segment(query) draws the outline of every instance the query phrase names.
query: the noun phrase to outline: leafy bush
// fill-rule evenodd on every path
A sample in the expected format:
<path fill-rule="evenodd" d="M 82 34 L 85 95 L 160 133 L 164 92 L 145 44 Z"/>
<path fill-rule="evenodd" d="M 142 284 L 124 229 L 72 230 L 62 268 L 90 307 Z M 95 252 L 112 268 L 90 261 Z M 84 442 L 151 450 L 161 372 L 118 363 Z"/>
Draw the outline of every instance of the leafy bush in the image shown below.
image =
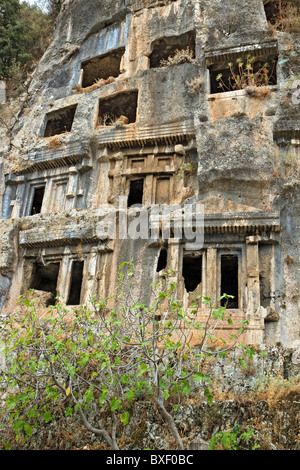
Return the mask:
<path fill-rule="evenodd" d="M 210 440 L 209 445 L 209 450 L 243 450 L 248 449 L 248 444 L 253 437 L 254 431 L 253 429 L 242 430 L 241 426 L 235 423 L 232 429 L 225 431 L 220 431 L 215 434 Z M 250 450 L 256 450 L 261 446 L 254 444 Z"/>
<path fill-rule="evenodd" d="M 213 354 L 223 357 L 228 349 L 234 346 L 243 330 L 243 325 L 230 344 L 225 344 L 223 349 L 214 350 L 208 345 L 215 340 L 214 332 L 217 325 L 222 321 L 233 324 L 224 307 L 216 307 L 210 298 L 203 298 L 203 303 L 207 306 L 208 312 L 206 323 L 202 325 L 197 319 L 197 305 L 193 304 L 191 312 L 182 311 L 181 304 L 174 296 L 175 283 L 152 285 L 154 301 L 148 306 L 140 303 L 133 294 L 134 272 L 132 263 L 124 263 L 119 270 L 120 279 L 116 294 L 113 299 L 94 300 L 92 310 L 82 307 L 71 312 L 58 302 L 43 313 L 36 310 L 35 302 L 22 297 L 21 304 L 26 310 L 19 318 L 13 317 L 6 321 L 4 331 L 6 347 L 6 368 L 2 371 L 0 384 L 6 391 L 6 410 L 1 417 L 0 429 L 13 432 L 17 441 L 23 443 L 31 436 L 34 429 L 52 420 L 53 407 L 63 409 L 66 416 L 78 413 L 86 429 L 102 437 L 111 448 L 119 449 L 117 430 L 129 423 L 130 409 L 137 401 L 150 395 L 155 397 L 156 409 L 168 427 L 179 449 L 185 448 L 173 417 L 172 406 L 167 404 L 172 394 L 179 397 L 189 395 L 193 384 L 197 384 L 210 405 L 213 399 L 209 376 L 201 371 L 201 359 Z M 196 349 L 190 347 L 191 334 L 199 336 L 199 344 Z M 91 416 L 91 410 L 97 409 L 97 422 Z"/>

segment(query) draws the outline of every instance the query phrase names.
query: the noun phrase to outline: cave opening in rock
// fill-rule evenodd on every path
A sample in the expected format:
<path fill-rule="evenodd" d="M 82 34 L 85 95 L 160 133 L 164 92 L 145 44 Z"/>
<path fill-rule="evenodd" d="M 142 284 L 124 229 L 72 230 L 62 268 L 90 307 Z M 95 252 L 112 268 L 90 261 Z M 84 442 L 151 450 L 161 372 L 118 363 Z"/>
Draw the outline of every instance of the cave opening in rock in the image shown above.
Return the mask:
<path fill-rule="evenodd" d="M 235 297 L 232 299 L 221 299 L 221 305 L 224 306 L 227 304 L 227 308 L 231 308 L 233 309 L 239 307 L 238 294 L 239 285 L 238 280 L 238 256 L 234 255 L 222 255 L 221 258 L 221 295 L 225 294 L 230 295 Z"/>
<path fill-rule="evenodd" d="M 91 86 L 99 80 L 106 80 L 111 77 L 115 78 L 120 75 L 120 70 L 121 60 L 125 52 L 125 48 L 119 48 L 108 53 L 91 59 L 87 61 L 82 63 L 83 76 L 82 83 L 83 88 Z"/>
<path fill-rule="evenodd" d="M 32 203 L 30 213 L 30 215 L 40 214 L 42 206 L 44 197 L 45 190 L 45 186 L 40 186 L 42 187 L 38 187 L 34 188 L 33 200 Z"/>
<path fill-rule="evenodd" d="M 49 137 L 69 132 L 71 131 L 77 106 L 78 105 L 73 105 L 48 114 L 47 117 L 47 122 L 44 137 Z"/>
<path fill-rule="evenodd" d="M 136 121 L 138 94 L 139 93 L 136 91 L 120 93 L 118 95 L 100 100 L 99 105 L 98 126 L 108 126 L 116 124 L 117 121 L 122 124 L 126 124 L 135 123 Z"/>
<path fill-rule="evenodd" d="M 164 65 L 165 61 L 168 61 L 169 57 L 174 57 L 175 53 L 178 57 L 178 63 L 182 63 L 189 60 L 184 60 L 184 56 L 188 57 L 189 56 L 194 59 L 195 57 L 195 31 L 191 31 L 181 35 L 168 37 L 164 37 L 156 40 L 152 43 L 152 51 L 149 57 L 150 59 L 150 68 L 155 68 L 160 67 Z M 180 58 L 180 54 L 176 54 L 177 51 L 187 51 L 189 51 L 188 56 L 183 53 Z"/>
<path fill-rule="evenodd" d="M 166 268 L 167 264 L 167 250 L 163 248 L 160 250 L 157 266 L 156 272 L 160 272 Z"/>
<path fill-rule="evenodd" d="M 130 207 L 134 205 L 135 204 L 142 204 L 143 202 L 143 196 L 144 180 L 142 177 L 141 179 L 131 180 L 130 182 L 130 186 L 128 198 L 128 207 Z"/>
<path fill-rule="evenodd" d="M 30 289 L 41 291 L 48 292 L 52 294 L 47 306 L 54 303 L 57 292 L 57 282 L 60 265 L 60 263 L 51 263 L 44 265 L 37 262 L 34 268 L 33 273 Z"/>
<path fill-rule="evenodd" d="M 67 305 L 79 305 L 80 303 L 83 272 L 84 262 L 82 261 L 73 261 L 72 265 L 70 287 Z"/>
<path fill-rule="evenodd" d="M 258 87 L 276 85 L 277 83 L 277 74 L 276 70 L 277 66 L 277 57 L 258 57 L 253 60 L 251 56 L 243 58 L 238 58 L 238 63 L 236 59 L 220 64 L 213 64 L 210 68 L 210 93 L 212 94 L 232 91 L 245 88 L 248 86 L 254 86 Z M 248 66 L 252 67 L 251 71 L 250 71 L 254 78 L 248 77 Z M 233 64 L 230 67 L 229 64 Z"/>
<path fill-rule="evenodd" d="M 198 287 L 202 280 L 202 256 L 189 256 L 187 255 L 183 257 L 182 274 L 184 281 L 185 288 L 187 292 L 193 292 Z"/>

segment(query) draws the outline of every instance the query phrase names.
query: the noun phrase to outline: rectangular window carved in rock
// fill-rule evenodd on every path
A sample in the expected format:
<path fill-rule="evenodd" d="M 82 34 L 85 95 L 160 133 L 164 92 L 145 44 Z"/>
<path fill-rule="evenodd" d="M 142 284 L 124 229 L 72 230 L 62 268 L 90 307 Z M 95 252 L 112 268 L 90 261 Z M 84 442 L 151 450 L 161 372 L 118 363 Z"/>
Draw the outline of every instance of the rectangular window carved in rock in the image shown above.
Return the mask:
<path fill-rule="evenodd" d="M 73 261 L 72 265 L 70 287 L 67 305 L 78 305 L 80 304 L 81 292 L 82 282 L 83 270 L 84 262 L 82 261 Z"/>
<path fill-rule="evenodd" d="M 170 177 L 160 177 L 162 178 L 157 178 L 156 183 L 156 192 L 155 203 L 158 204 L 169 204 L 170 200 Z"/>
<path fill-rule="evenodd" d="M 44 137 L 49 137 L 65 133 L 71 131 L 74 118 L 77 106 L 78 105 L 74 105 L 54 112 L 47 115 L 47 122 Z"/>
<path fill-rule="evenodd" d="M 239 307 L 239 279 L 238 260 L 238 256 L 234 255 L 221 255 L 221 295 L 225 294 L 230 295 L 235 297 L 228 300 L 227 307 L 234 309 Z M 226 305 L 227 299 L 222 299 L 221 303 L 222 307 Z"/>
<path fill-rule="evenodd" d="M 30 214 L 31 215 L 39 214 L 41 211 L 45 190 L 45 186 L 40 186 L 42 187 L 38 187 L 34 188 L 33 200 L 32 203 L 31 207 Z"/>
<path fill-rule="evenodd" d="M 277 84 L 277 75 L 276 71 L 277 63 L 277 56 L 263 57 L 255 56 L 254 52 L 244 57 L 240 57 L 221 63 L 210 65 L 210 90 L 211 94 L 244 89 L 251 87 L 264 87 Z"/>
<path fill-rule="evenodd" d="M 183 257 L 182 274 L 184 281 L 185 288 L 187 292 L 193 292 L 200 284 L 202 280 L 202 256 L 197 256 L 187 255 Z"/>
<path fill-rule="evenodd" d="M 142 204 L 143 202 L 144 179 L 138 179 L 134 180 L 131 180 L 130 183 L 129 193 L 128 200 L 128 207 L 130 207 L 134 205 L 135 204 Z"/>
<path fill-rule="evenodd" d="M 95 83 L 100 80 L 106 80 L 112 77 L 115 78 L 119 76 L 120 72 L 120 68 L 121 60 L 125 52 L 125 48 L 120 48 L 101 56 L 93 58 L 83 63 L 82 66 L 83 73 L 82 86 L 83 88 L 91 86 Z"/>
<path fill-rule="evenodd" d="M 51 298 L 49 301 L 48 305 L 54 302 L 55 298 L 57 294 L 57 282 L 60 264 L 58 263 L 51 263 L 44 265 L 37 263 L 34 269 L 33 275 L 31 283 L 30 288 L 40 291 L 48 292 L 52 294 Z"/>
<path fill-rule="evenodd" d="M 178 36 L 166 37 L 158 39 L 152 43 L 152 51 L 150 55 L 150 68 L 155 68 L 168 65 L 175 65 L 187 62 L 193 62 L 195 55 L 195 31 L 191 31 Z"/>
<path fill-rule="evenodd" d="M 121 93 L 112 97 L 100 100 L 99 105 L 98 126 L 121 126 L 132 123 L 136 122 L 137 105 L 138 95 L 137 91 Z"/>

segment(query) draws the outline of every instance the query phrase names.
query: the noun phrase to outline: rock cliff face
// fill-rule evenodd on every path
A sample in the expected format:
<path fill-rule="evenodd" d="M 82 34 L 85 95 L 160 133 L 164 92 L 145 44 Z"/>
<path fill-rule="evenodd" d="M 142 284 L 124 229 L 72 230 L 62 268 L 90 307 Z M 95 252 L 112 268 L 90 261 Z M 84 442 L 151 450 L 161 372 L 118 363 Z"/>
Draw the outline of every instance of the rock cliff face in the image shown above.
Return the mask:
<path fill-rule="evenodd" d="M 234 320 L 249 320 L 244 340 L 250 343 L 298 345 L 300 328 L 299 267 L 299 147 L 300 143 L 299 108 L 300 39 L 297 33 L 276 30 L 267 21 L 277 2 L 217 0 L 66 0 L 59 15 L 53 41 L 35 71 L 29 91 L 10 134 L 3 132 L 0 147 L 0 207 L 2 215 L 0 230 L 0 305 L 3 313 L 13 312 L 19 295 L 31 288 L 51 293 L 53 299 L 58 291 L 64 304 L 71 307 L 114 292 L 119 263 L 133 259 L 140 280 L 136 288 L 146 303 L 151 298 L 149 283 L 162 278 L 165 270 L 173 269 L 172 279 L 177 281 L 177 295 L 188 309 L 194 294 L 215 298 L 225 292 L 234 296 L 229 306 Z M 203 220 L 203 228 L 193 226 L 200 239 L 193 244 L 183 216 L 191 207 L 198 222 Z M 170 228 L 154 208 L 171 208 Z M 237 87 L 248 74 L 247 64 L 254 69 L 255 79 Z M 143 204 L 143 212 L 131 207 L 136 204 Z"/>

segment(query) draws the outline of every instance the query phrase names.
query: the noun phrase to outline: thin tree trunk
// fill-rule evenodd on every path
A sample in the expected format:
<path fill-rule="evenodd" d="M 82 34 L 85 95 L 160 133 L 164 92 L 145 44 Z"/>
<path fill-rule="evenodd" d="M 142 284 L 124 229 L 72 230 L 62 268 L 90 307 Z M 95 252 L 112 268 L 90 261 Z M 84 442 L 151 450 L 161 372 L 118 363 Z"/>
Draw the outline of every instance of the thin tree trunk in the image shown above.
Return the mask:
<path fill-rule="evenodd" d="M 159 411 L 161 415 L 167 424 L 172 434 L 175 439 L 177 446 L 179 450 L 184 450 L 184 446 L 181 438 L 175 423 L 172 416 L 171 415 L 166 409 L 164 405 L 164 401 L 162 389 L 158 389 L 157 394 L 156 401 L 158 408 Z"/>
<path fill-rule="evenodd" d="M 103 437 L 113 450 L 119 450 L 119 448 L 116 442 L 116 440 L 111 438 L 107 432 L 107 431 L 100 429 L 95 428 L 89 423 L 81 409 L 81 408 L 78 409 L 79 413 L 84 424 L 89 431 L 94 433 Z"/>

